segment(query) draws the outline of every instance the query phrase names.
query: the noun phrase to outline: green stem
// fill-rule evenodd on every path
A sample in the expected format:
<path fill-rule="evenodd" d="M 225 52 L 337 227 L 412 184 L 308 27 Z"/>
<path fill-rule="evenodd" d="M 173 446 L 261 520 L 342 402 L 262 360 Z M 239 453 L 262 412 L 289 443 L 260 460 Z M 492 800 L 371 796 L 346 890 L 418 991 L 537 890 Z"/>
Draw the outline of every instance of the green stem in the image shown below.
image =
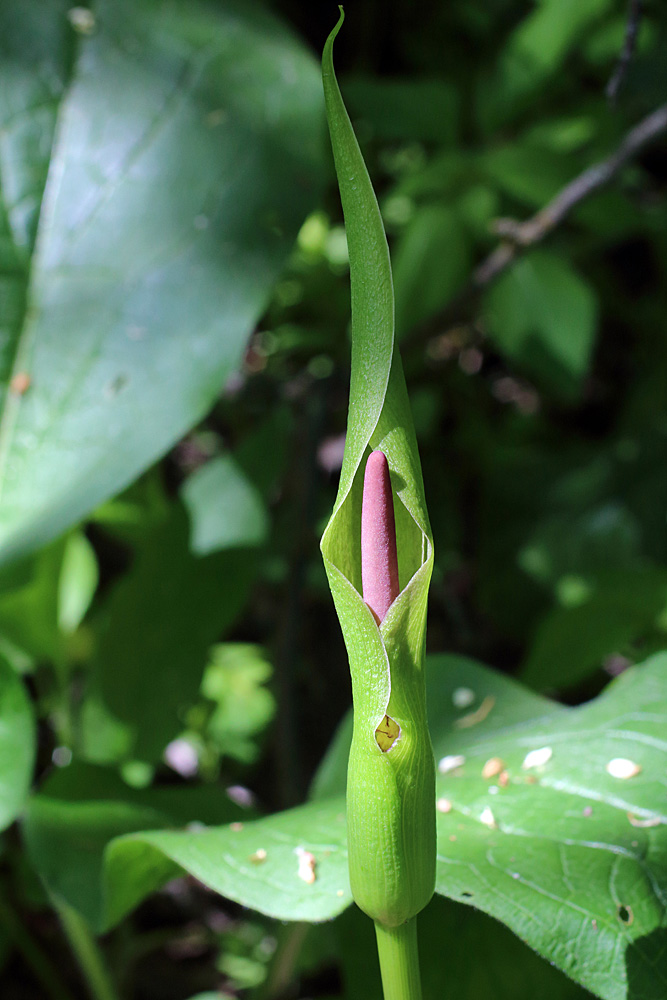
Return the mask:
<path fill-rule="evenodd" d="M 384 1000 L 421 1000 L 422 996 L 419 966 L 416 917 L 407 922 L 392 928 L 375 921 L 375 926 L 384 996 Z"/>
<path fill-rule="evenodd" d="M 53 1000 L 73 1000 L 73 995 L 61 978 L 60 974 L 49 958 L 33 938 L 11 906 L 0 897 L 0 924 L 4 929 L 13 945 L 20 953 L 35 978 L 41 985 L 45 991 L 45 996 L 49 996 Z"/>
<path fill-rule="evenodd" d="M 310 928 L 310 924 L 303 922 L 294 922 L 281 929 L 283 933 L 279 933 L 276 951 L 271 962 L 266 980 L 252 996 L 257 1000 L 273 1000 L 286 994 L 288 988 L 295 978 L 296 965 L 308 932 Z"/>
<path fill-rule="evenodd" d="M 88 925 L 79 913 L 59 899 L 55 905 L 64 930 L 87 984 L 89 993 L 94 1000 L 118 1000 L 117 994 L 104 961 L 102 954 Z"/>

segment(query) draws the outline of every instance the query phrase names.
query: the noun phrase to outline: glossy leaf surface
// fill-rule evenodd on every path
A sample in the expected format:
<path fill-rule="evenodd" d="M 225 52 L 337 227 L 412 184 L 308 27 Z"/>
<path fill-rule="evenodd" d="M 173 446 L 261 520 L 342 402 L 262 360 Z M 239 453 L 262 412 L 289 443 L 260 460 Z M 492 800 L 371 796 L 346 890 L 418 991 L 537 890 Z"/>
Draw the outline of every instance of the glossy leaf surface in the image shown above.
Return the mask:
<path fill-rule="evenodd" d="M 438 774 L 438 843 L 437 892 L 485 911 L 505 923 L 529 945 L 576 980 L 608 1000 L 662 997 L 667 971 L 662 945 L 667 924 L 667 812 L 664 790 L 667 761 L 667 654 L 661 654 L 622 675 L 596 700 L 573 710 L 557 705 L 466 659 L 446 656 L 430 657 L 429 713 L 436 755 L 448 772 Z M 344 786 L 349 725 L 343 725 L 315 787 L 318 795 L 332 795 Z M 629 759 L 642 770 L 629 779 L 614 778 L 606 769 L 611 760 Z M 522 767 L 530 750 L 551 750 L 543 766 Z"/>
<path fill-rule="evenodd" d="M 447 773 L 439 775 L 437 891 L 498 918 L 534 949 L 581 984 L 608 1000 L 660 998 L 665 990 L 665 887 L 667 883 L 667 812 L 664 793 L 667 715 L 667 655 L 661 654 L 617 678 L 599 698 L 574 710 L 560 706 L 473 662 L 448 656 L 430 657 L 429 705 L 437 757 L 459 758 Z M 176 872 L 185 870 L 218 892 L 279 919 L 328 920 L 350 903 L 342 797 L 351 729 L 344 725 L 328 756 L 326 778 L 317 787 L 318 800 L 297 809 L 236 827 L 142 833 L 117 839 L 107 849 L 105 882 L 109 896 L 105 924 L 113 922 Z M 313 853 L 315 880 L 309 884 L 298 877 L 299 849 Z M 612 777 L 606 767 L 621 757 L 642 768 L 631 778 Z M 551 749 L 541 765 L 523 766 L 530 751 Z"/>
<path fill-rule="evenodd" d="M 0 227 L 3 284 L 0 419 L 0 560 L 8 560 L 43 544 L 135 478 L 208 410 L 240 356 L 301 222 L 317 193 L 322 94 L 313 58 L 272 16 L 246 6 L 100 0 L 88 29 L 76 31 L 61 0 L 11 0 L 0 11 L 3 176 Z"/>

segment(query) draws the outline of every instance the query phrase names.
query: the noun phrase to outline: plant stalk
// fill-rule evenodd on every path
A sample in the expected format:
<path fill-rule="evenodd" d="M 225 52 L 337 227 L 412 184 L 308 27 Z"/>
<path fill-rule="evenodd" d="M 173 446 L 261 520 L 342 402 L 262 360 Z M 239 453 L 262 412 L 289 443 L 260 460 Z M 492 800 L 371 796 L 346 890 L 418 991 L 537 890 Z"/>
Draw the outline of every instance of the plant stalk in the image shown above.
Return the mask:
<path fill-rule="evenodd" d="M 9 903 L 0 897 L 0 925 L 4 930 L 12 944 L 21 954 L 27 966 L 45 991 L 44 995 L 49 997 L 53 1000 L 75 1000 L 72 994 L 49 957 L 31 935 Z M 1 891 L 5 891 L 4 884 Z"/>
<path fill-rule="evenodd" d="M 77 911 L 59 899 L 55 904 L 61 923 L 85 980 L 92 1000 L 119 1000 L 115 987 L 112 981 L 98 945 L 87 923 Z"/>
<path fill-rule="evenodd" d="M 376 921 L 375 926 L 384 996 L 384 1000 L 422 1000 L 421 984 L 419 966 L 416 916 L 405 923 L 395 927 L 389 927 Z"/>

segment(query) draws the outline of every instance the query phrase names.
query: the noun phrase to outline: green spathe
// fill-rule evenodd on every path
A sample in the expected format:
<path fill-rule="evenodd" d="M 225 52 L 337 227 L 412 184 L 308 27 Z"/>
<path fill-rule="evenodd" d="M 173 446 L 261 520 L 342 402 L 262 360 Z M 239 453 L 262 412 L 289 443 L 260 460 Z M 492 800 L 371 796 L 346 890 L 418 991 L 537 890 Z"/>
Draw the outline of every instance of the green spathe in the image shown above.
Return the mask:
<path fill-rule="evenodd" d="M 349 656 L 354 700 L 354 731 L 349 761 L 347 803 L 350 880 L 355 901 L 372 918 L 391 927 L 400 924 L 417 914 L 432 897 L 435 879 L 435 778 L 433 754 L 426 720 L 424 658 L 427 595 L 433 562 L 433 548 L 416 442 L 400 358 L 394 340 L 394 302 L 389 253 L 377 201 L 335 78 L 332 57 L 333 42 L 343 21 L 343 13 L 327 41 L 323 52 L 323 79 L 327 114 L 345 219 L 350 261 L 352 305 L 352 362 L 349 415 L 341 480 L 335 506 L 320 545 Z M 388 456 L 393 488 L 401 591 L 379 628 L 361 596 L 360 547 L 361 507 L 365 458 L 376 448 Z M 374 735 L 386 713 L 400 726 L 400 737 L 391 749 L 383 753 Z"/>

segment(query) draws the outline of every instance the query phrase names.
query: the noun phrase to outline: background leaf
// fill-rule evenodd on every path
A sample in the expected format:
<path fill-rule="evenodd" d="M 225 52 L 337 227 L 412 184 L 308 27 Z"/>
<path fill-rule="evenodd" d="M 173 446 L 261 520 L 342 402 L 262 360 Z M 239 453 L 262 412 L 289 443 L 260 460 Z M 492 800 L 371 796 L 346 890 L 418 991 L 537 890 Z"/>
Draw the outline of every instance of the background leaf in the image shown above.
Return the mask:
<path fill-rule="evenodd" d="M 35 756 L 36 736 L 32 708 L 22 682 L 4 660 L 0 659 L 0 831 L 9 825 L 21 811 L 31 785 Z"/>
<path fill-rule="evenodd" d="M 235 366 L 305 213 L 315 198 L 318 178 L 321 101 L 318 75 L 312 57 L 269 15 L 257 9 L 102 0 L 95 8 L 93 31 L 77 35 L 60 1 L 4 3 L 0 17 L 4 87 L 13 97 L 3 105 L 4 219 L 4 268 L 10 300 L 6 308 L 0 428 L 0 558 L 7 560 L 41 545 L 137 476 L 207 411 Z M 31 383 L 23 393 L 6 389 L 9 375 L 28 373 Z"/>
<path fill-rule="evenodd" d="M 537 251 L 520 260 L 486 292 L 484 310 L 490 331 L 501 349 L 521 370 L 543 382 L 556 393 L 567 399 L 575 396 L 589 365 L 596 327 L 596 300 L 591 290 L 566 261 L 547 251 Z"/>
<path fill-rule="evenodd" d="M 223 455 L 212 459 L 187 478 L 182 490 L 182 498 L 192 522 L 191 549 L 196 555 L 205 555 L 224 548 L 252 546 L 265 542 L 268 532 L 268 516 L 260 494 L 231 455 Z"/>
<path fill-rule="evenodd" d="M 231 622 L 243 604 L 255 567 L 252 549 L 231 549 L 199 558 L 189 552 L 189 525 L 182 509 L 175 506 L 165 523 L 151 533 L 137 555 L 135 568 L 118 584 L 111 596 L 98 636 L 98 653 L 94 665 L 94 683 L 107 709 L 131 731 L 131 752 L 138 758 L 151 760 L 160 757 L 168 741 L 183 728 L 183 713 L 197 697 L 210 646 Z M 144 724 L 148 715 L 150 726 Z"/>

